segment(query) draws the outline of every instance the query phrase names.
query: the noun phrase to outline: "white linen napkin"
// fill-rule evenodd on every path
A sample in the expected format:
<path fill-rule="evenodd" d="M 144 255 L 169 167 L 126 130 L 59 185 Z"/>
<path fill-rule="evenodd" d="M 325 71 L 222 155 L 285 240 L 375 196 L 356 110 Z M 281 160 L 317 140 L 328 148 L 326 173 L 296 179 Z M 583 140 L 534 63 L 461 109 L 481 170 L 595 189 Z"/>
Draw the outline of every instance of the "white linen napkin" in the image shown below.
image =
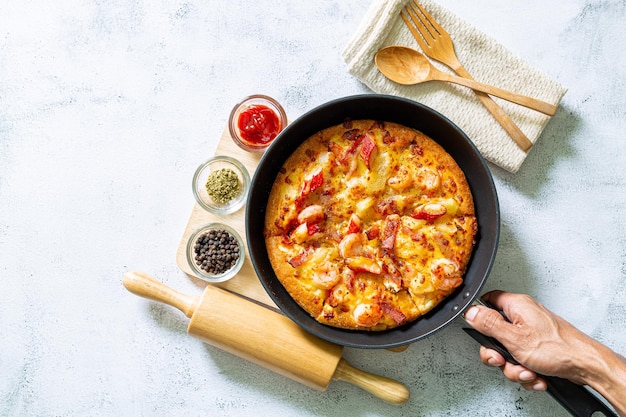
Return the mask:
<path fill-rule="evenodd" d="M 374 63 L 374 56 L 381 47 L 392 45 L 402 45 L 421 50 L 401 18 L 400 12 L 409 0 L 374 0 L 356 32 L 343 51 L 343 56 L 349 72 L 375 92 L 405 97 L 432 107 L 453 121 L 469 136 L 486 160 L 514 173 L 518 171 L 527 155 L 513 140 L 482 104 L 471 89 L 449 83 L 435 81 L 413 86 L 404 86 L 390 81 L 379 72 Z M 420 3 L 451 36 L 460 61 L 473 78 L 479 81 L 558 105 L 567 90 L 557 82 L 513 54 L 496 41 L 478 30 L 460 18 L 431 0 L 420 0 Z M 534 144 L 551 117 L 530 109 L 492 97 Z M 431 60 L 440 70 L 453 73 L 449 68 L 438 62 Z"/>

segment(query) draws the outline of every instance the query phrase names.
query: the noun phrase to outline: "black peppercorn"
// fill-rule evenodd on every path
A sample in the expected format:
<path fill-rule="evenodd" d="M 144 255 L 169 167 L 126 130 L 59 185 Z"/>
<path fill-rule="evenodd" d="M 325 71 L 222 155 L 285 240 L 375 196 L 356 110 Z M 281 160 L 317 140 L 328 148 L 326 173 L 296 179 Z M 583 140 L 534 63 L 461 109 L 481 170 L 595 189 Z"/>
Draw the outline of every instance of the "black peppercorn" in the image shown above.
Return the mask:
<path fill-rule="evenodd" d="M 235 237 L 227 231 L 219 229 L 214 229 L 206 232 L 198 237 L 194 246 L 195 260 L 196 265 L 209 274 L 217 275 L 225 272 L 232 268 L 240 257 L 239 246 Z"/>

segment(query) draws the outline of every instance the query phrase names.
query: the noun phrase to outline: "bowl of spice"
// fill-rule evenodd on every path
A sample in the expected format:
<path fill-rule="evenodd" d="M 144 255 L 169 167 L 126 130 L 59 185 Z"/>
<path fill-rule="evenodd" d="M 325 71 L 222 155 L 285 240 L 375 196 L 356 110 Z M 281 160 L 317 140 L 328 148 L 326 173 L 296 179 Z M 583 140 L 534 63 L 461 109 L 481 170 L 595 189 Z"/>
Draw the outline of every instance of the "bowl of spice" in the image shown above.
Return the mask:
<path fill-rule="evenodd" d="M 250 152 L 263 152 L 272 142 L 275 138 L 287 125 L 287 116 L 282 106 L 274 99 L 265 95 L 252 95 L 244 99 L 232 109 L 229 119 L 229 131 L 234 142 L 243 149 Z"/>
<path fill-rule="evenodd" d="M 198 204 L 208 211 L 215 214 L 222 215 L 233 213 L 242 207 L 246 200 L 250 182 L 250 177 L 246 168 L 237 160 L 228 156 L 216 156 L 211 158 L 197 168 L 193 178 L 193 192 Z"/>
<path fill-rule="evenodd" d="M 244 244 L 239 234 L 232 227 L 219 223 L 210 223 L 196 230 L 190 237 L 187 244 L 187 259 L 189 264 L 196 276 L 206 281 L 215 283 L 225 281 L 236 275 L 244 264 L 245 254 Z"/>

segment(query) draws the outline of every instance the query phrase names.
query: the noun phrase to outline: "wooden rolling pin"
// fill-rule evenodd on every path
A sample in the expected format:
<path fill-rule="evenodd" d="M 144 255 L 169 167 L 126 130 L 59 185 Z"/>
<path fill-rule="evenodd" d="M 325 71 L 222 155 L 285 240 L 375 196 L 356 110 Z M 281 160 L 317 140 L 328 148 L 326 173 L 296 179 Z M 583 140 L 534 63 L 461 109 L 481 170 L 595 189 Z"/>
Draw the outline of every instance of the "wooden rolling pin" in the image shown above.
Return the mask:
<path fill-rule="evenodd" d="M 182 311 L 190 320 L 187 331 L 191 335 L 211 345 L 257 364 L 320 391 L 325 390 L 332 379 L 349 382 L 385 401 L 394 404 L 402 404 L 409 400 L 410 392 L 403 384 L 392 379 L 358 370 L 341 358 L 343 347 L 323 340 L 306 332 L 287 317 L 208 284 L 201 297 L 179 293 L 150 276 L 140 272 L 129 272 L 123 275 L 123 285 L 131 292 L 139 296 L 168 304 Z"/>

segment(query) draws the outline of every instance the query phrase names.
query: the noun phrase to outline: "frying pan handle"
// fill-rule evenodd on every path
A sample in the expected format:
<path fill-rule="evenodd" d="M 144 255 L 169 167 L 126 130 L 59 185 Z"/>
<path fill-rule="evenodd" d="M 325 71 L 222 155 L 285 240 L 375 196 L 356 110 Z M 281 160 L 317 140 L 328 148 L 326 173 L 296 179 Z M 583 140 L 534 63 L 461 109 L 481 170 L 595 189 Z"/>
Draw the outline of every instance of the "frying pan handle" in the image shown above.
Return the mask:
<path fill-rule="evenodd" d="M 613 416 L 617 417 L 619 416 L 601 402 L 601 401 L 582 386 L 575 384 L 568 380 L 556 377 L 542 376 L 546 381 L 548 385 L 547 392 L 566 409 L 574 416 L 595 417 L 599 417 L 597 413 L 604 416 Z"/>
<path fill-rule="evenodd" d="M 578 385 L 566 379 L 550 376 L 538 375 L 546 381 L 548 386 L 547 392 L 568 411 L 575 417 L 590 417 L 595 413 L 600 413 L 605 416 L 619 417 L 616 413 L 610 409 L 588 390 L 584 386 Z M 463 330 L 482 345 L 498 352 L 508 361 L 515 364 L 519 364 L 502 344 L 495 339 L 484 335 L 474 329 L 468 328 L 463 328 Z M 593 417 L 599 417 L 597 414 Z"/>
<path fill-rule="evenodd" d="M 410 397 L 410 392 L 406 386 L 395 380 L 382 376 L 372 374 L 361 370 L 354 367 L 343 358 L 339 362 L 333 376 L 333 379 L 351 383 L 359 387 L 373 395 L 389 403 L 396 405 L 400 405 L 406 403 Z"/>
<path fill-rule="evenodd" d="M 165 303 L 177 308 L 184 313 L 187 317 L 191 318 L 195 310 L 199 298 L 195 296 L 185 295 L 169 287 L 147 274 L 140 272 L 128 272 L 123 275 L 122 282 L 127 290 L 141 297 Z"/>

